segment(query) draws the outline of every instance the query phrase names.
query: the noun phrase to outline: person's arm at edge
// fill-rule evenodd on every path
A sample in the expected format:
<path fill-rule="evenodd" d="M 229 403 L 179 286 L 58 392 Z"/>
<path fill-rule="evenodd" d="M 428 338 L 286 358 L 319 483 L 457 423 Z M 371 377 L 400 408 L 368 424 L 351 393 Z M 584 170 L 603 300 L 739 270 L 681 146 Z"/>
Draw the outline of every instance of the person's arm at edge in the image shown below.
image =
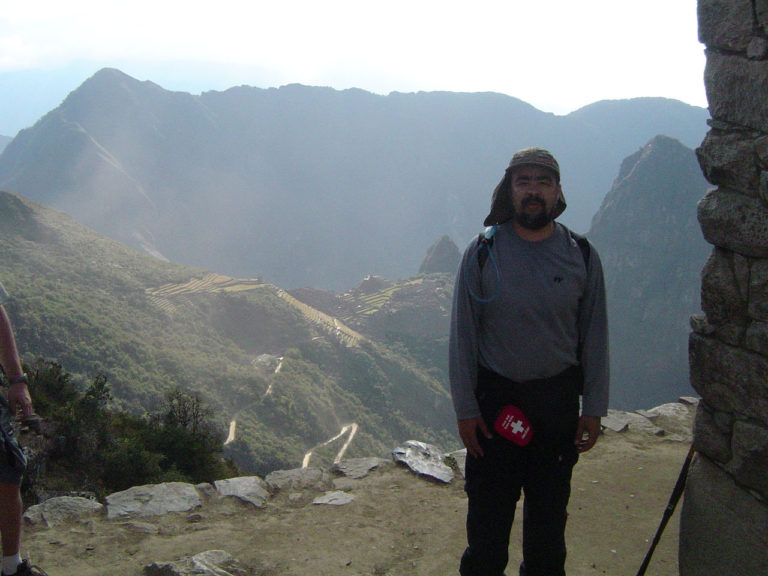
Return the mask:
<path fill-rule="evenodd" d="M 601 430 L 601 417 L 606 415 L 609 401 L 609 384 L 610 378 L 609 365 L 608 328 L 604 279 L 602 265 L 596 249 L 591 245 L 590 263 L 587 278 L 587 289 L 580 316 L 580 331 L 584 336 L 581 361 L 584 373 L 584 392 L 582 406 L 582 414 L 579 420 L 576 437 L 574 441 L 580 453 L 590 450 L 596 443 Z"/>
<path fill-rule="evenodd" d="M 460 438 L 468 453 L 474 457 L 483 457 L 483 451 L 478 440 L 478 433 L 487 437 L 491 435 L 482 417 L 474 394 L 477 378 L 477 323 L 464 273 L 468 260 L 475 252 L 473 243 L 466 250 L 461 261 L 454 285 L 454 291 L 449 344 L 449 371 L 452 398 L 457 418 L 457 425 Z M 479 273 L 479 266 L 471 268 L 473 273 Z"/>
<path fill-rule="evenodd" d="M 23 376 L 23 371 L 10 319 L 4 307 L 0 303 L 0 364 L 5 372 L 7 378 L 14 379 Z M 9 385 L 8 400 L 12 414 L 16 414 L 17 410 L 21 409 L 23 416 L 27 418 L 32 412 L 32 403 L 27 384 L 22 382 Z"/>

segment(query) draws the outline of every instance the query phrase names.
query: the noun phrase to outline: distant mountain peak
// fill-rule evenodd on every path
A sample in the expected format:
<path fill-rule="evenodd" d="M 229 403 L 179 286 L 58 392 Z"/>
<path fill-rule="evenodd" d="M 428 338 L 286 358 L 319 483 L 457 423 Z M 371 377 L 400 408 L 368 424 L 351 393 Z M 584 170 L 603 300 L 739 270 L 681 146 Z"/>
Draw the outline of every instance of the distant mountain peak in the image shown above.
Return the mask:
<path fill-rule="evenodd" d="M 162 87 L 150 81 L 141 81 L 115 68 L 102 68 L 84 82 L 66 98 L 62 105 L 65 110 L 73 106 L 83 107 L 87 105 L 88 109 L 81 111 L 90 115 L 106 107 L 115 110 L 121 109 L 133 99 L 138 105 L 141 98 L 157 96 L 166 92 Z"/>
<path fill-rule="evenodd" d="M 618 225 L 625 236 L 631 233 L 630 225 L 636 226 L 637 232 L 648 235 L 660 219 L 668 219 L 672 213 L 685 219 L 685 227 L 695 222 L 695 205 L 706 190 L 707 184 L 692 150 L 673 138 L 658 134 L 642 148 L 624 160 L 614 183 L 593 220 L 590 235 L 599 237 L 607 230 L 615 232 Z M 682 204 L 688 207 L 688 211 L 670 210 L 673 206 Z"/>
<path fill-rule="evenodd" d="M 457 245 L 451 240 L 449 236 L 444 235 L 435 242 L 429 249 L 425 258 L 420 266 L 419 273 L 449 273 L 453 274 L 457 269 L 461 256 Z"/>
<path fill-rule="evenodd" d="M 656 136 L 622 163 L 619 174 L 594 218 L 588 237 L 595 244 L 604 267 L 610 329 L 611 373 L 615 375 L 611 393 L 612 405 L 621 408 L 634 407 L 690 393 L 688 381 L 687 335 L 690 331 L 689 316 L 699 311 L 700 272 L 710 249 L 702 237 L 696 217 L 696 206 L 708 188 L 693 150 L 667 136 Z"/>

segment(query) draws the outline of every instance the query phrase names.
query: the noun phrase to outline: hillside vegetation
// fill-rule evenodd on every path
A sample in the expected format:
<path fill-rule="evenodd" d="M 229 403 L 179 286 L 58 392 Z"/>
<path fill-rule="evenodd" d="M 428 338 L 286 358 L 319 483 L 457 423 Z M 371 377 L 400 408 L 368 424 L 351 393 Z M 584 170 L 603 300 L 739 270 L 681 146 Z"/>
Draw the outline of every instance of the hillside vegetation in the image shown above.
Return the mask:
<path fill-rule="evenodd" d="M 98 375 L 81 392 L 74 380 L 56 363 L 39 359 L 27 366 L 30 392 L 35 397 L 35 411 L 41 418 L 35 426 L 19 425 L 20 441 L 26 451 L 28 465 L 22 484 L 22 495 L 26 504 L 34 505 L 58 493 L 88 493 L 102 498 L 107 494 L 140 485 L 174 481 L 201 483 L 238 475 L 239 471 L 231 462 L 222 457 L 223 445 L 221 432 L 213 419 L 213 410 L 204 403 L 199 393 L 189 393 L 176 388 L 165 393 L 161 402 L 152 412 L 138 415 L 110 408 L 112 395 L 105 377 Z"/>
<path fill-rule="evenodd" d="M 333 315 L 317 310 L 270 284 L 254 279 L 240 280 L 162 261 L 142 254 L 84 228 L 65 215 L 10 193 L 0 193 L 0 244 L 3 248 L 0 278 L 14 298 L 6 305 L 13 319 L 20 348 L 27 361 L 39 357 L 57 361 L 83 383 L 102 373 L 110 384 L 115 406 L 138 413 L 154 409 L 167 391 L 177 388 L 201 393 L 224 428 L 234 419 L 236 435 L 227 445 L 227 453 L 245 471 L 264 473 L 273 469 L 299 466 L 306 452 L 337 435 L 346 424 L 357 423 L 357 434 L 346 456 L 377 454 L 406 439 L 417 438 L 450 446 L 457 443 L 449 397 L 442 382 L 424 370 L 405 349 L 361 334 Z M 313 465 L 333 458 L 340 444 L 332 444 L 313 454 Z"/>

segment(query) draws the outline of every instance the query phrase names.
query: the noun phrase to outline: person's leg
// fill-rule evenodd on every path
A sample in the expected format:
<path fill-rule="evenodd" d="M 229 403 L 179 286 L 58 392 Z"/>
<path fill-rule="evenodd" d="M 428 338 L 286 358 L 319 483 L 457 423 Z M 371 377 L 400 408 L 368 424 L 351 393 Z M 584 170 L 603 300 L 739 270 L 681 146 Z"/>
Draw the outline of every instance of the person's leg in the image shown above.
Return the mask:
<path fill-rule="evenodd" d="M 504 445 L 507 441 L 499 437 L 483 443 L 485 454 L 482 458 L 467 457 L 466 465 L 466 483 L 465 487 L 468 497 L 468 508 L 466 524 L 468 544 L 461 559 L 460 572 L 461 576 L 502 576 L 508 561 L 508 553 L 510 533 L 514 518 L 516 506 L 520 496 L 522 479 L 521 466 L 513 464 L 515 451 Z"/>
<path fill-rule="evenodd" d="M 575 458 L 552 459 L 549 462 L 533 466 L 525 485 L 523 545 L 524 562 L 520 570 L 521 576 L 564 576 L 566 555 L 565 531 L 567 518 L 567 507 L 570 495 L 571 474 Z"/>
<path fill-rule="evenodd" d="M 564 576 L 566 553 L 565 532 L 568 502 L 570 498 L 572 470 L 578 459 L 578 455 L 574 442 L 578 417 L 578 395 L 575 387 L 570 382 L 559 379 L 553 379 L 542 384 L 526 399 L 534 429 L 534 439 L 530 445 L 529 463 L 524 484 L 523 564 L 520 570 L 521 576 Z"/>
<path fill-rule="evenodd" d="M 21 535 L 21 528 L 23 508 L 19 485 L 4 482 L 0 482 L 0 542 L 2 546 L 4 573 L 12 574 L 16 571 L 4 566 L 12 562 L 17 564 L 20 560 L 19 554 Z"/>
<path fill-rule="evenodd" d="M 20 547 L 23 506 L 20 489 L 22 478 L 26 465 L 26 459 L 16 439 L 12 423 L 12 416 L 5 397 L 0 394 L 0 543 L 2 547 L 2 574 L 14 574 L 20 561 L 19 551 Z"/>

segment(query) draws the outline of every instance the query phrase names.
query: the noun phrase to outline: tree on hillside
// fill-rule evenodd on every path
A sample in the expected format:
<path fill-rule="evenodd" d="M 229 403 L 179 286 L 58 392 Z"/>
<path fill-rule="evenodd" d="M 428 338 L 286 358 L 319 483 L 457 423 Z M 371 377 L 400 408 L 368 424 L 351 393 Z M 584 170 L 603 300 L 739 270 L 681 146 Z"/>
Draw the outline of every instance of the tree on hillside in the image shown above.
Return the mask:
<path fill-rule="evenodd" d="M 177 387 L 165 394 L 164 402 L 149 418 L 151 444 L 165 455 L 165 466 L 166 472 L 178 471 L 183 477 L 188 477 L 197 482 L 217 480 L 223 472 L 219 455 L 222 451 L 224 436 L 221 428 L 213 420 L 213 410 L 203 402 L 199 392 L 186 392 Z"/>

